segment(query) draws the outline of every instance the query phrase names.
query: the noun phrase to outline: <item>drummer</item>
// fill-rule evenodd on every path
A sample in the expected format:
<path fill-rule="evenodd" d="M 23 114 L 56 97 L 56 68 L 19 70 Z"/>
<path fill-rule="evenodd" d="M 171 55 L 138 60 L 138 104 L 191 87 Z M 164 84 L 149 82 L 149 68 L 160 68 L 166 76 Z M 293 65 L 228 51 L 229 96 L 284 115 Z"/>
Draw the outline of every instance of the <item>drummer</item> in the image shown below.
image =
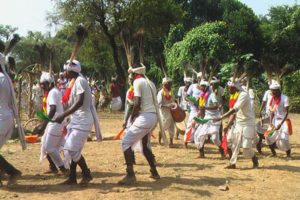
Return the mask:
<path fill-rule="evenodd" d="M 158 92 L 157 99 L 159 107 L 160 113 L 163 123 L 163 128 L 164 130 L 168 130 L 170 138 L 170 142 L 169 147 L 173 147 L 173 141 L 175 130 L 175 124 L 171 114 L 170 108 L 171 110 L 172 106 L 173 102 L 174 104 L 175 98 L 171 88 L 172 86 L 172 79 L 168 77 L 164 77 L 162 82 L 163 86 L 163 88 Z M 159 143 L 161 144 L 162 133 L 160 131 L 159 134 Z"/>

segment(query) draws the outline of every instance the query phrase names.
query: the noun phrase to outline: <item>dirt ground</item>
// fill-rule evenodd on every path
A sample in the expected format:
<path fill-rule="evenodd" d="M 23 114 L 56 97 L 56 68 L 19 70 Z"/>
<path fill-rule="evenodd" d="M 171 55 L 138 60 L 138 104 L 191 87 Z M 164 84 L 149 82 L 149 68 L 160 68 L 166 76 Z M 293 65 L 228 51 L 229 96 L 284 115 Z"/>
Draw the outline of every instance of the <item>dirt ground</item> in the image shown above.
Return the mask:
<path fill-rule="evenodd" d="M 270 151 L 266 146 L 262 147 L 265 155 L 259 157 L 260 169 L 252 169 L 252 161 L 239 156 L 236 170 L 223 169 L 228 163 L 228 159 L 224 160 L 220 158 L 217 147 L 212 144 L 205 145 L 206 159 L 197 158 L 198 152 L 192 144 L 188 150 L 183 149 L 182 135 L 179 140 L 175 140 L 175 148 L 169 148 L 158 145 L 157 140 L 152 139 L 152 147 L 158 163 L 158 171 L 162 179 L 156 181 L 149 178 L 149 169 L 146 159 L 140 154 L 135 155 L 137 164 L 134 166 L 138 183 L 131 186 L 120 186 L 116 183 L 125 175 L 125 168 L 123 155 L 121 147 L 121 140 L 110 140 L 121 130 L 122 120 L 122 114 L 116 114 L 100 113 L 100 121 L 105 139 L 102 143 L 92 141 L 85 144 L 83 154 L 92 173 L 93 179 L 88 187 L 58 185 L 66 179 L 61 174 L 53 175 L 44 174 L 48 169 L 48 164 L 45 160 L 42 164 L 39 163 L 40 149 L 40 143 L 28 144 L 28 149 L 22 152 L 20 143 L 8 142 L 1 150 L 2 155 L 17 168 L 21 170 L 23 174 L 17 185 L 8 188 L 4 186 L 0 188 L 0 199 L 28 199 L 32 200 L 39 199 L 47 200 L 60 199 L 83 199 L 87 200 L 102 199 L 216 199 L 241 199 L 245 200 L 252 199 L 300 199 L 300 119 L 300 115 L 291 115 L 294 130 L 294 134 L 290 140 L 292 147 L 292 159 L 285 158 L 285 153 L 277 150 L 278 156 L 274 158 L 270 156 Z M 223 186 L 228 182 L 229 191 L 220 191 L 218 186 Z M 81 178 L 80 172 L 77 167 L 78 178 Z M 158 136 L 158 129 L 153 133 Z"/>

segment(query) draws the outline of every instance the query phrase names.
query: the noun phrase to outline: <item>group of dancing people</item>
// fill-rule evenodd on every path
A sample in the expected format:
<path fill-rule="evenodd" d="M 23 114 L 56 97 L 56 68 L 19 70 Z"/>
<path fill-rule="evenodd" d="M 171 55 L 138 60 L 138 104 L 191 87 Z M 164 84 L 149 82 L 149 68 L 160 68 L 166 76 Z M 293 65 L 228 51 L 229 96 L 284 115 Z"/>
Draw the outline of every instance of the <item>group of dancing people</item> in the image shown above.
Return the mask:
<path fill-rule="evenodd" d="M 65 76 L 68 80 L 68 84 L 63 95 L 54 85 L 54 78 L 51 72 L 42 72 L 40 83 L 44 95 L 43 100 L 43 110 L 50 120 L 45 120 L 32 131 L 41 135 L 41 154 L 40 161 L 47 158 L 50 168 L 50 173 L 57 173 L 60 171 L 69 177 L 63 184 L 72 185 L 77 184 L 76 171 L 77 165 L 81 168 L 82 176 L 81 185 L 86 185 L 93 179 L 84 157 L 81 153 L 88 136 L 94 125 L 97 141 L 102 141 L 102 136 L 100 126 L 95 107 L 92 102 L 92 92 L 87 80 L 81 73 L 81 66 L 78 60 L 67 60 L 63 67 Z M 218 146 L 220 153 L 224 157 L 224 148 L 221 144 L 222 119 L 229 117 L 229 121 L 223 128 L 227 144 L 230 157 L 230 164 L 227 168 L 236 168 L 237 157 L 241 147 L 245 157 L 253 159 L 253 167 L 258 167 L 258 160 L 253 150 L 253 146 L 260 140 L 257 136 L 253 100 L 250 96 L 250 91 L 242 85 L 243 81 L 235 79 L 228 80 L 228 88 L 231 96 L 229 102 L 229 111 L 223 115 L 223 106 L 225 101 L 223 88 L 219 86 L 219 80 L 214 76 L 210 82 L 200 72 L 197 76 L 199 81 L 193 84 L 192 78 L 185 77 L 185 85 L 179 89 L 179 103 L 185 111 L 189 111 L 184 138 L 184 147 L 188 148 L 188 143 L 194 142 L 200 153 L 200 157 L 204 158 L 204 147 L 206 136 L 210 136 L 214 144 Z M 128 69 L 130 87 L 126 95 L 126 109 L 123 127 L 125 131 L 122 141 L 122 147 L 126 164 L 126 176 L 117 183 L 122 184 L 131 184 L 137 182 L 133 166 L 135 162 L 134 152 L 139 152 L 144 155 L 150 166 L 150 177 L 154 179 L 160 179 L 156 166 L 155 157 L 151 149 L 150 138 L 160 119 L 159 143 L 165 131 L 168 131 L 170 136 L 170 147 L 174 147 L 173 140 L 175 133 L 176 125 L 170 112 L 176 99 L 172 91 L 172 80 L 168 77 L 163 78 L 163 87 L 158 93 L 155 85 L 146 75 L 146 67 L 138 62 Z M 275 147 L 286 152 L 289 157 L 291 153 L 289 141 L 290 127 L 287 122 L 289 105 L 288 98 L 280 92 L 280 84 L 273 80 L 270 84 L 270 91 L 266 96 L 266 106 L 269 111 L 270 119 L 269 129 L 275 132 L 271 135 L 264 136 L 266 143 L 275 153 Z M 25 148 L 22 129 L 18 119 L 18 112 L 15 105 L 14 91 L 9 77 L 5 68 L 5 56 L 0 54 L 1 67 L 0 76 L 0 149 L 10 137 L 16 120 L 18 124 L 21 142 Z M 1 173 L 7 173 L 9 177 L 8 185 L 14 184 L 17 178 L 21 176 L 21 172 L 11 165 L 0 154 L 0 167 Z M 201 123 L 196 119 L 207 119 L 207 123 Z M 189 97 L 193 97 L 197 101 L 191 101 Z M 64 158 L 61 157 L 60 151 L 63 151 Z"/>

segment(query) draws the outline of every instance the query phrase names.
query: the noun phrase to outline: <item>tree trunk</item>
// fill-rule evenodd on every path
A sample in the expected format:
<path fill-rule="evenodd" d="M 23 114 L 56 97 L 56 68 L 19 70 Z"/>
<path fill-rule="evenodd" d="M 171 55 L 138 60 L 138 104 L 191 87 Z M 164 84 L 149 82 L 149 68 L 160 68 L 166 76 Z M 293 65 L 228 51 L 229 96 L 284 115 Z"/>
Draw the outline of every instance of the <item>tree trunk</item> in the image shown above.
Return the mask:
<path fill-rule="evenodd" d="M 126 82 L 126 78 L 124 70 L 121 65 L 119 61 L 119 56 L 118 49 L 115 38 L 115 35 L 110 33 L 106 24 L 105 23 L 105 17 L 102 11 L 99 14 L 99 20 L 97 20 L 100 24 L 105 35 L 108 37 L 110 45 L 112 49 L 113 53 L 113 58 L 115 65 L 117 74 L 119 78 L 119 81 L 125 80 Z M 126 93 L 125 87 L 120 87 L 120 93 L 123 104 L 122 105 L 122 109 L 124 109 L 124 104 Z"/>
<path fill-rule="evenodd" d="M 22 80 L 20 78 L 18 81 L 18 113 L 20 120 L 21 118 L 21 98 L 22 86 L 21 82 L 22 84 Z"/>
<path fill-rule="evenodd" d="M 32 79 L 32 74 L 28 73 L 29 77 L 29 86 L 28 101 L 28 118 L 31 119 L 32 115 L 32 84 L 33 86 Z"/>

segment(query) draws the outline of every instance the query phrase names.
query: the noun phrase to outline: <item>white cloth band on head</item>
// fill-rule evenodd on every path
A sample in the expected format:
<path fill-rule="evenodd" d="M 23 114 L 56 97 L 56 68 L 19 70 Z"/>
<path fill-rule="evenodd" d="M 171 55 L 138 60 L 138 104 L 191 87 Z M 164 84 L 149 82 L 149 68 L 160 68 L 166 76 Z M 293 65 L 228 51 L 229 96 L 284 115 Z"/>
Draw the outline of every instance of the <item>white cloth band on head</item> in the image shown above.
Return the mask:
<path fill-rule="evenodd" d="M 184 82 L 188 82 L 192 83 L 193 82 L 192 78 L 188 77 L 186 77 L 185 79 L 184 77 Z"/>
<path fill-rule="evenodd" d="M 168 77 L 165 77 L 164 79 L 163 77 L 162 84 L 166 84 L 173 81 L 172 80 L 172 79 Z"/>
<path fill-rule="evenodd" d="M 142 64 L 141 63 L 142 67 L 134 68 L 132 69 L 132 73 L 143 75 L 145 75 L 146 71 L 146 67 Z"/>
<path fill-rule="evenodd" d="M 221 81 L 215 77 L 212 77 L 211 83 L 219 83 Z"/>
<path fill-rule="evenodd" d="M 268 82 L 269 88 L 270 86 L 273 82 L 277 82 L 273 79 L 272 78 L 270 83 L 268 80 Z"/>
<path fill-rule="evenodd" d="M 75 60 L 72 61 L 71 65 L 69 65 L 69 60 L 67 60 L 63 67 L 65 69 L 63 70 L 69 71 L 73 71 L 79 73 L 81 72 L 81 66 L 79 61 Z"/>
<path fill-rule="evenodd" d="M 272 82 L 270 86 L 268 87 L 272 90 L 280 89 L 281 87 L 279 83 L 277 82 L 278 81 L 272 80 Z"/>
<path fill-rule="evenodd" d="M 197 73 L 197 78 L 201 78 L 202 76 L 202 72 L 198 72 L 200 73 Z"/>
<path fill-rule="evenodd" d="M 40 78 L 40 83 L 49 82 L 50 83 L 54 82 L 54 77 L 52 74 L 51 77 L 49 72 L 42 72 L 42 74 Z"/>
<path fill-rule="evenodd" d="M 202 80 L 201 79 L 200 86 L 202 85 L 207 86 L 209 86 L 209 85 L 208 81 Z"/>
<path fill-rule="evenodd" d="M 227 83 L 228 86 L 231 87 L 235 87 L 240 90 L 241 88 L 240 83 L 237 78 L 233 81 L 233 77 L 231 77 Z"/>

